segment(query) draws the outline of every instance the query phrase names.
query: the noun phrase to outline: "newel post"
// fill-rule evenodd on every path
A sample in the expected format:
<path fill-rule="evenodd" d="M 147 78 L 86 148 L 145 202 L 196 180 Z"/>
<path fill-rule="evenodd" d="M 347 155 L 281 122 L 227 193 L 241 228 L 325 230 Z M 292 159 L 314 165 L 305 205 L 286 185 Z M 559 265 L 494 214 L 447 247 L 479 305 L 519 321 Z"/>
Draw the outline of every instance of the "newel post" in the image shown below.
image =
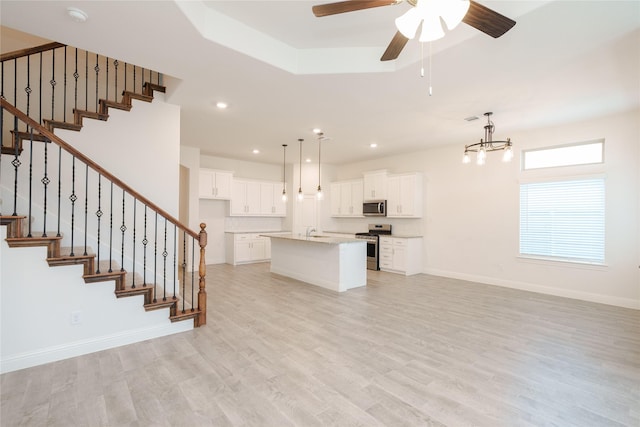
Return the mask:
<path fill-rule="evenodd" d="M 206 224 L 201 222 L 200 227 L 201 229 L 199 233 L 200 258 L 199 267 L 199 281 L 198 306 L 199 314 L 197 320 L 197 326 L 201 326 L 206 324 L 206 298 L 207 300 L 205 277 L 206 273 L 205 254 L 205 248 L 207 244 L 207 233 L 205 230 Z"/>

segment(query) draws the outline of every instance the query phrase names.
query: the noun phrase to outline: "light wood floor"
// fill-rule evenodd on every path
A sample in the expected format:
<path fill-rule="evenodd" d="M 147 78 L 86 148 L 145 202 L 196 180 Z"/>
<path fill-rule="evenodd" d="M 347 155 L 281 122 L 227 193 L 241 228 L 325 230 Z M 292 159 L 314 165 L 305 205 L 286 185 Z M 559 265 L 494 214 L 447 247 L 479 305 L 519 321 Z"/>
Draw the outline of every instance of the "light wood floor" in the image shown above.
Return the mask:
<path fill-rule="evenodd" d="M 441 426 L 640 426 L 640 312 L 632 310 L 423 275 L 408 277 L 369 271 L 369 286 L 340 294 L 270 274 L 268 263 L 245 266 L 214 265 L 208 267 L 208 324 L 201 329 L 3 375 L 1 379 L 1 426 L 64 426 Z"/>

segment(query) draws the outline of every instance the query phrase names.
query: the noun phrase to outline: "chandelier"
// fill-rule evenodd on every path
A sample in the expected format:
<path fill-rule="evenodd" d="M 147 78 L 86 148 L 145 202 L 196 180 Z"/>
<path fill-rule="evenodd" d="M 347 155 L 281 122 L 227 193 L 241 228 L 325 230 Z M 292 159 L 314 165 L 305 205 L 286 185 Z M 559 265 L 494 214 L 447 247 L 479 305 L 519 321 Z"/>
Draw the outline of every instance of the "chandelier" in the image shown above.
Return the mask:
<path fill-rule="evenodd" d="M 449 31 L 452 30 L 462 21 L 468 10 L 470 5 L 470 0 L 407 0 L 413 7 L 395 20 L 396 26 L 399 32 L 408 39 L 413 39 L 415 36 L 421 23 L 422 23 L 422 31 L 419 39 L 422 43 L 436 40 L 444 36 L 444 32 L 440 19 L 444 21 Z"/>
<path fill-rule="evenodd" d="M 507 162 L 511 161 L 513 157 L 512 144 L 509 137 L 506 141 L 493 141 L 493 134 L 495 127 L 490 118 L 493 113 L 491 112 L 487 112 L 483 114 L 487 117 L 487 123 L 484 127 L 485 131 L 484 140 L 482 138 L 479 143 L 465 145 L 465 149 L 463 157 L 463 163 L 470 163 L 470 159 L 469 152 L 477 152 L 476 161 L 478 165 L 484 165 L 486 160 L 486 153 L 489 152 L 503 150 L 503 161 Z"/>

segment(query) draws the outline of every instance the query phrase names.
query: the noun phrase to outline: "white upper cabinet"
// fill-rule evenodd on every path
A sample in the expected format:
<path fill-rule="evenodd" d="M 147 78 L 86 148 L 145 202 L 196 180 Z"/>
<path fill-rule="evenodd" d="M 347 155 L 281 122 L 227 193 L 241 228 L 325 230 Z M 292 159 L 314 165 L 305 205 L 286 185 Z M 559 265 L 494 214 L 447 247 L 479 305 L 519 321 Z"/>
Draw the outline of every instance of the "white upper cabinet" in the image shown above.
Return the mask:
<path fill-rule="evenodd" d="M 359 217 L 363 216 L 362 208 L 363 198 L 363 180 L 354 180 L 352 181 L 335 182 L 331 184 L 331 216 L 338 217 Z"/>
<path fill-rule="evenodd" d="M 387 217 L 412 218 L 418 218 L 422 217 L 423 203 L 423 178 L 421 173 L 410 173 L 412 174 L 393 175 L 388 177 Z"/>
<path fill-rule="evenodd" d="M 249 181 L 234 179 L 232 186 L 232 196 L 230 206 L 230 212 L 231 216 L 261 216 L 261 191 L 260 182 Z"/>
<path fill-rule="evenodd" d="M 232 173 L 227 171 L 222 171 L 210 169 L 199 169 L 199 198 L 204 199 L 218 199 L 227 200 L 231 199 L 231 185 L 233 177 Z"/>
<path fill-rule="evenodd" d="M 261 212 L 262 216 L 286 216 L 286 203 L 282 201 L 282 193 L 283 185 L 282 183 L 268 182 L 263 182 L 260 184 L 261 190 Z"/>
<path fill-rule="evenodd" d="M 388 192 L 387 189 L 387 182 L 388 176 L 386 170 L 383 170 L 364 173 L 364 184 L 363 199 L 364 201 L 375 200 L 386 200 Z"/>
<path fill-rule="evenodd" d="M 230 206 L 230 216 L 278 216 L 282 217 L 286 216 L 286 203 L 282 201 L 282 183 L 266 181 L 255 181 L 251 180 L 233 179 L 232 194 Z"/>

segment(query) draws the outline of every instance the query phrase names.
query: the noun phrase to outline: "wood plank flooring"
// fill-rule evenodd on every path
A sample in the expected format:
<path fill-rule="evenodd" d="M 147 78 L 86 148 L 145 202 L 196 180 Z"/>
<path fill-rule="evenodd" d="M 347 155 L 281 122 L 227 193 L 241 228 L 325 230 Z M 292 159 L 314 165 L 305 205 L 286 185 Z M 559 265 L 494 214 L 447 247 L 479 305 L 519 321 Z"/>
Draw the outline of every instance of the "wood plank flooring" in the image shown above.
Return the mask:
<path fill-rule="evenodd" d="M 208 320 L 205 328 L 1 375 L 1 426 L 501 426 L 640 426 L 640 312 L 632 310 L 425 275 L 406 277 L 380 272 L 368 272 L 368 286 L 339 294 L 269 273 L 269 263 L 243 266 L 215 265 L 207 266 Z"/>

